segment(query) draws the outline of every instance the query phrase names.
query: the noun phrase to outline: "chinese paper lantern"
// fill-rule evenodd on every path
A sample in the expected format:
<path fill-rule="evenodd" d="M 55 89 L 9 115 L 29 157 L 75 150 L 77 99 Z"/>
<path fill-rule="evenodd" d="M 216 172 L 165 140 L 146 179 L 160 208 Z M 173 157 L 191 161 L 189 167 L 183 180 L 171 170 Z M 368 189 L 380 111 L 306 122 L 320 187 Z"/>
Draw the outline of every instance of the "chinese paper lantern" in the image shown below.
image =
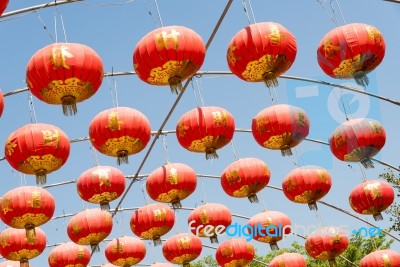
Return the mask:
<path fill-rule="evenodd" d="M 181 233 L 168 238 L 165 242 L 162 247 L 162 251 L 165 259 L 172 263 L 176 264 L 180 264 L 186 267 L 190 267 L 190 262 L 194 260 L 199 257 L 202 251 L 202 243 L 199 237 L 192 234 L 186 233 Z"/>
<path fill-rule="evenodd" d="M 385 210 L 393 203 L 395 195 L 393 187 L 388 183 L 384 181 L 376 180 L 370 180 L 362 183 L 356 186 L 351 192 L 349 198 L 349 202 L 352 209 L 356 212 L 360 214 L 369 215 L 373 215 L 374 220 L 383 220 L 381 212 Z"/>
<path fill-rule="evenodd" d="M 64 266 L 83 267 L 89 264 L 91 258 L 91 254 L 89 250 L 85 246 L 76 244 L 72 242 L 68 242 L 57 246 L 49 253 L 48 258 L 48 262 L 50 267 L 66 267 Z"/>
<path fill-rule="evenodd" d="M 400 254 L 392 250 L 386 249 L 384 250 L 378 250 L 371 253 L 363 257 L 360 262 L 360 267 L 395 267 L 400 266 Z"/>
<path fill-rule="evenodd" d="M 153 200 L 172 204 L 173 208 L 181 208 L 182 206 L 180 201 L 186 198 L 195 191 L 197 184 L 197 177 L 195 171 L 190 167 L 182 163 L 168 163 L 153 171 L 148 177 L 146 183 L 146 191 Z"/>
<path fill-rule="evenodd" d="M 235 129 L 234 117 L 226 110 L 220 107 L 207 106 L 209 107 L 199 107 L 191 110 L 183 115 L 179 120 L 176 127 L 176 136 L 181 146 L 190 151 L 194 152 L 205 153 L 206 155 L 206 159 L 218 157 L 216 150 L 221 148 L 228 144 L 232 140 Z"/>
<path fill-rule="evenodd" d="M 1 16 L 7 7 L 9 2 L 9 0 L 3 0 L 1 1 L 0 2 L 0 16 Z"/>
<path fill-rule="evenodd" d="M 52 195 L 47 191 L 39 187 L 31 186 L 23 186 L 11 190 L 4 194 L 0 200 L 0 219 L 6 224 L 11 227 L 19 229 L 26 229 L 26 237 L 31 241 L 35 236 L 35 228 L 48 222 L 53 216 L 55 208 L 55 201 Z"/>
<path fill-rule="evenodd" d="M 284 253 L 282 254 L 277 256 L 273 258 L 271 262 L 269 263 L 269 267 L 307 267 L 307 264 L 305 259 L 302 254 L 294 253 Z"/>
<path fill-rule="evenodd" d="M 385 54 L 385 42 L 381 33 L 378 29 L 370 25 L 358 23 L 353 23 L 342 26 L 336 28 L 327 33 L 322 39 L 317 49 L 317 56 L 319 65 L 324 72 L 331 77 L 339 79 L 349 79 L 354 78 L 356 82 L 364 87 L 368 85 L 368 79 L 366 75 L 377 67 L 383 59 Z"/>
<path fill-rule="evenodd" d="M 31 93 L 40 100 L 49 104 L 62 105 L 64 115 L 73 115 L 77 113 L 77 108 L 76 103 L 81 102 L 89 98 L 96 93 L 102 83 L 103 75 L 103 65 L 101 59 L 97 53 L 89 47 L 82 44 L 72 43 L 54 43 L 39 50 L 32 56 L 27 66 L 26 75 L 26 81 Z"/>
<path fill-rule="evenodd" d="M 335 258 L 344 252 L 347 248 L 349 244 L 349 240 L 347 236 L 341 233 L 335 233 L 331 234 L 326 232 L 327 230 L 326 228 L 322 228 L 319 233 L 310 235 L 306 239 L 305 244 L 305 248 L 308 255 L 313 258 L 319 260 L 328 260 L 330 267 L 337 266 Z"/>
<path fill-rule="evenodd" d="M 282 186 L 283 192 L 288 199 L 296 203 L 300 203 L 307 204 L 311 210 L 318 210 L 316 202 L 322 198 L 328 193 L 330 189 L 332 184 L 332 180 L 330 175 L 328 171 L 318 166 L 304 166 L 293 170 L 283 179 Z"/>
<path fill-rule="evenodd" d="M 221 267 L 228 267 L 232 266 L 239 267 L 244 267 L 251 263 L 255 255 L 255 248 L 251 243 L 247 242 L 243 239 L 239 238 L 234 238 L 224 242 L 218 246 L 215 256 L 216 260 Z"/>
<path fill-rule="evenodd" d="M 44 232 L 39 228 L 36 229 L 36 236 L 31 239 L 26 238 L 25 230 L 21 229 L 9 228 L 0 233 L 0 242 L 1 246 L 0 253 L 5 259 L 13 261 L 20 261 L 20 267 L 29 267 L 29 260 L 34 258 L 38 256 L 43 252 L 46 247 L 46 236 Z"/>
<path fill-rule="evenodd" d="M 109 210 L 109 202 L 114 200 L 121 196 L 125 189 L 125 178 L 123 173 L 118 169 L 111 166 L 97 166 L 87 170 L 81 174 L 77 180 L 77 190 L 79 195 L 82 199 L 91 203 L 95 203 L 100 204 L 102 209 Z"/>
<path fill-rule="evenodd" d="M 146 247 L 145 243 L 141 240 L 134 237 L 125 236 L 118 238 L 114 239 L 107 244 L 105 251 L 105 255 L 108 261 L 114 265 L 124 267 L 136 265 L 138 263 L 143 260 L 146 254 Z"/>
<path fill-rule="evenodd" d="M 93 251 L 99 251 L 98 243 L 102 241 L 110 234 L 112 230 L 113 224 L 112 218 L 109 212 L 96 208 L 94 209 L 87 209 L 78 213 L 71 218 L 67 226 L 67 232 L 70 239 L 75 243 L 81 245 L 90 245 Z"/>
<path fill-rule="evenodd" d="M 238 32 L 232 39 L 229 44 L 227 52 L 227 59 L 228 65 L 233 74 L 243 80 L 250 82 L 259 82 L 264 81 L 267 87 L 273 87 L 278 86 L 277 78 L 288 70 L 291 66 L 296 58 L 297 48 L 296 39 L 292 33 L 278 23 L 272 22 L 263 22 L 250 25 Z"/>
<path fill-rule="evenodd" d="M 359 118 L 357 119 L 352 119 L 343 123 L 334 130 L 329 139 L 330 149 L 335 157 L 342 161 L 349 162 L 361 162 L 365 168 L 373 168 L 374 166 L 371 159 L 374 156 L 383 148 L 386 140 L 386 133 L 384 128 L 378 121 L 367 118 Z"/>
<path fill-rule="evenodd" d="M 224 205 L 217 203 L 207 203 L 194 209 L 189 215 L 188 220 L 189 227 L 193 234 L 200 237 L 209 237 L 212 244 L 213 243 L 218 243 L 218 234 L 225 232 L 225 228 L 231 224 L 232 220 L 232 215 L 229 209 Z"/>
<path fill-rule="evenodd" d="M 150 139 L 151 131 L 151 127 L 149 122 L 145 115 L 139 111 L 128 107 L 118 107 L 103 111 L 96 115 L 91 122 L 89 128 L 89 136 L 92 144 L 99 152 L 108 156 L 117 157 L 117 162 L 119 166 L 122 163 L 128 163 L 128 156 L 138 153 L 145 148 Z"/>
<path fill-rule="evenodd" d="M 5 104 L 4 100 L 4 96 L 2 91 L 0 88 L 0 117 L 2 116 L 4 109 Z"/>
<path fill-rule="evenodd" d="M 153 240 L 155 246 L 161 244 L 161 239 L 159 238 L 169 232 L 172 228 L 174 224 L 175 220 L 175 215 L 173 210 L 164 204 L 156 203 L 158 204 L 150 204 L 140 208 L 136 210 L 132 215 L 130 221 L 130 226 L 133 233 L 139 237 L 148 240 Z"/>
<path fill-rule="evenodd" d="M 250 234 L 252 234 L 252 238 L 260 242 L 269 243 L 272 250 L 278 250 L 279 248 L 277 242 L 283 239 L 287 235 L 291 234 L 291 221 L 289 217 L 285 214 L 281 212 L 275 211 L 265 211 L 255 215 L 251 217 L 247 224 L 250 228 Z"/>
<path fill-rule="evenodd" d="M 262 160 L 255 158 L 243 158 L 234 162 L 224 169 L 223 173 L 222 171 L 220 182 L 223 189 L 229 196 L 240 198 L 247 197 L 251 203 L 258 202 L 257 193 L 263 189 L 269 183 L 270 177 L 270 171 L 268 167 Z"/>
<path fill-rule="evenodd" d="M 198 34 L 191 29 L 181 26 L 169 26 L 156 29 L 143 37 L 136 46 L 133 53 L 133 61 L 135 72 L 141 80 L 149 84 L 162 86 L 169 84 L 172 92 L 177 92 L 182 89 L 181 82 L 192 76 L 199 70 L 203 63 L 205 57 L 206 49 L 202 39 Z"/>
<path fill-rule="evenodd" d="M 18 261 L 13 261 L 5 260 L 7 261 L 0 262 L 0 267 L 20 267 L 20 262 Z M 28 266 L 30 266 L 29 263 Z"/>
<path fill-rule="evenodd" d="M 46 184 L 46 175 L 62 167 L 68 159 L 70 150 L 70 143 L 68 137 L 62 130 L 55 126 L 47 124 L 28 124 L 18 129 L 8 136 L 5 146 L 5 157 L 9 164 L 15 169 L 25 174 L 35 174 L 37 184 Z"/>
<path fill-rule="evenodd" d="M 307 115 L 304 110 L 294 106 L 283 104 L 274 105 L 264 109 L 257 114 L 252 120 L 252 133 L 254 138 L 260 146 L 274 150 L 281 150 L 282 156 L 292 155 L 291 148 L 296 146 L 307 137 L 309 133 L 310 123 Z"/>

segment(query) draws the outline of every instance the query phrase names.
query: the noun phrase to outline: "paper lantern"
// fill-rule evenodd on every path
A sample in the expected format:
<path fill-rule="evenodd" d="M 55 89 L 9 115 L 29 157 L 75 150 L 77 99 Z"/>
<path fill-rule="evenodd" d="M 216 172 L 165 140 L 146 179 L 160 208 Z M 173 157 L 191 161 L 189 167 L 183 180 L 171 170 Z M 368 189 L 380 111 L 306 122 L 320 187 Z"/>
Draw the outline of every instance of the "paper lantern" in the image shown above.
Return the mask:
<path fill-rule="evenodd" d="M 185 267 L 190 267 L 190 262 L 194 260 L 199 257 L 202 251 L 202 243 L 199 237 L 192 234 L 185 233 L 181 233 L 176 235 L 172 236 L 166 240 L 162 247 L 162 251 L 165 259 L 172 263 L 177 264 L 181 264 Z"/>
<path fill-rule="evenodd" d="M 72 242 L 68 242 L 57 246 L 49 253 L 48 258 L 48 262 L 50 267 L 64 267 L 68 266 L 75 267 L 83 267 L 88 265 L 90 261 L 91 257 L 91 253 L 85 246 L 76 244 Z"/>
<path fill-rule="evenodd" d="M 244 267 L 249 265 L 252 261 L 255 255 L 255 248 L 251 243 L 247 242 L 243 239 L 239 238 L 233 238 L 226 241 L 219 245 L 216 251 L 215 257 L 218 264 L 223 267 L 228 267 L 232 266 L 239 267 Z"/>

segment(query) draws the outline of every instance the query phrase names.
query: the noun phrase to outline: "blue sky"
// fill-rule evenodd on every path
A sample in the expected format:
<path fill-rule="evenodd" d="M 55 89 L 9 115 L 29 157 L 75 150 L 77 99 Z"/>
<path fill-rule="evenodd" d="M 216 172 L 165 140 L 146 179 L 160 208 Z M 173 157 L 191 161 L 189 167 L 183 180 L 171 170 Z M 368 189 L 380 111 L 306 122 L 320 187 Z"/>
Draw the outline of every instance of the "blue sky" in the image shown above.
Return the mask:
<path fill-rule="evenodd" d="M 82 43 L 93 48 L 102 58 L 106 72 L 133 71 L 132 52 L 137 42 L 146 34 L 160 25 L 154 1 L 131 1 L 125 4 L 112 0 L 94 0 L 48 8 L 0 22 L 0 33 L 3 39 L 1 46 L 0 86 L 5 93 L 25 86 L 25 69 L 30 57 L 39 49 L 55 41 L 65 41 L 60 19 L 62 15 L 68 42 Z M 180 116 L 201 103 L 223 107 L 234 115 L 237 129 L 251 129 L 251 120 L 260 110 L 278 102 L 296 105 L 306 110 L 311 121 L 310 138 L 327 142 L 330 134 L 345 118 L 338 99 L 343 98 L 349 101 L 349 117 L 367 116 L 381 121 L 387 133 L 386 144 L 377 158 L 395 166 L 399 165 L 397 153 L 400 149 L 398 125 L 397 119 L 400 114 L 398 107 L 387 102 L 337 89 L 332 93 L 332 87 L 307 82 L 279 79 L 278 100 L 272 101 L 266 87 L 261 83 L 247 83 L 234 76 L 206 75 L 194 80 L 188 87 L 164 129 L 173 131 Z M 179 146 L 174 133 L 158 139 L 140 174 L 148 174 L 166 162 L 162 139 L 166 142 L 169 161 L 186 163 L 199 173 L 217 176 L 238 157 L 257 157 L 265 161 L 271 170 L 271 185 L 280 187 L 282 179 L 295 166 L 309 164 L 319 165 L 329 170 L 333 180 L 333 186 L 325 201 L 349 211 L 348 195 L 352 188 L 362 181 L 363 171 L 358 164 L 346 164 L 332 157 L 328 146 L 307 141 L 299 145 L 292 157 L 281 157 L 280 152 L 266 150 L 257 144 L 250 133 L 236 132 L 234 137 L 235 153 L 230 145 L 218 151 L 219 159 L 206 161 L 204 155 L 189 152 Z M 93 97 L 78 105 L 78 115 L 65 118 L 60 107 L 48 105 L 33 97 L 33 104 L 37 121 L 56 125 L 65 131 L 70 139 L 88 136 L 88 124 L 98 112 L 115 106 L 111 94 L 116 86 L 118 105 L 138 109 L 148 117 L 153 130 L 157 131 L 177 97 L 166 87 L 151 86 L 131 75 L 104 79 L 100 89 Z M 327 77 L 319 67 L 316 57 L 316 49 L 322 37 L 337 25 L 329 18 L 334 14 L 339 26 L 344 24 L 337 6 L 331 13 L 328 0 L 323 9 L 317 1 L 278 1 L 256 0 L 251 3 L 256 22 L 271 21 L 280 23 L 295 35 L 298 47 L 296 60 L 286 75 L 299 76 L 353 86 L 357 85 L 351 80 L 340 81 Z M 353 0 L 339 2 L 346 23 L 360 22 L 373 25 L 381 31 L 386 41 L 386 54 L 382 63 L 369 77 L 371 82 L 366 91 L 398 100 L 397 78 L 400 67 L 400 35 L 396 27 L 400 21 L 400 6 L 390 2 Z M 250 217 L 265 209 L 283 211 L 297 224 L 308 225 L 318 224 L 318 220 L 306 205 L 292 204 L 281 192 L 268 188 L 259 193 L 260 204 L 251 204 L 245 199 L 233 199 L 225 195 L 217 179 L 199 178 L 197 191 L 182 203 L 184 207 L 194 207 L 206 202 L 218 202 L 227 205 L 233 213 Z M 191 28 L 207 41 L 227 2 L 210 0 L 197 1 L 187 0 L 164 1 L 157 1 L 163 26 L 180 25 Z M 229 41 L 236 33 L 254 21 L 247 1 L 248 17 L 244 11 L 242 1 L 233 2 L 208 50 L 201 71 L 228 71 L 226 52 Z M 70 157 L 66 165 L 48 176 L 48 184 L 74 180 L 83 172 L 94 165 L 93 151 L 87 141 L 72 144 Z M 28 103 L 29 93 L 25 92 L 5 98 L 6 106 L 1 121 L 0 139 L 4 142 L 11 132 L 30 122 L 32 117 Z M 57 200 L 55 216 L 75 213 L 85 208 L 95 207 L 80 200 L 74 184 L 48 188 Z M 35 185 L 34 176 L 22 176 L 11 168 L 5 160 L 0 165 L 1 195 L 20 184 Z M 366 225 L 326 206 L 319 205 L 323 225 L 347 224 L 357 229 Z M 69 241 L 66 230 L 69 218 L 53 220 L 41 228 L 47 232 L 48 245 Z M 134 183 L 121 206 L 125 208 L 139 207 L 152 202 L 144 193 L 142 183 Z M 132 210 L 115 215 L 114 229 L 109 238 L 133 234 L 129 228 L 129 220 Z M 148 148 L 129 158 L 129 165 L 119 166 L 126 176 L 135 174 Z M 177 224 L 166 237 L 188 230 L 186 221 L 190 211 L 182 210 L 177 213 Z M 147 243 L 147 255 L 143 263 L 147 264 L 163 260 L 160 247 L 153 247 Z M 375 180 L 385 167 L 375 164 L 376 168 L 365 170 L 365 177 Z M 27 7 L 27 1 L 11 1 L 6 12 Z M 33 266 L 47 265 L 48 248 L 42 255 L 32 261 Z M 116 166 L 116 160 L 96 153 L 100 164 Z M 93 255 L 90 265 L 99 265 L 106 262 L 103 252 Z M 261 255 L 270 251 L 268 244 L 254 243 Z M 279 244 L 282 248 L 294 241 L 304 242 L 291 236 Z M 381 228 L 388 226 L 388 216 L 384 214 L 385 221 L 378 223 Z M 201 256 L 216 253 L 211 249 L 204 248 Z M 28 4 L 35 5 L 45 2 L 34 0 Z M 233 222 L 246 223 L 243 219 L 235 218 Z M 399 250 L 400 245 L 396 242 L 393 247 Z M 204 244 L 210 245 L 208 239 L 203 239 Z M 58 21 L 55 30 L 54 16 Z M 102 252 L 106 244 L 101 244 Z M 372 216 L 367 220 L 373 222 Z"/>

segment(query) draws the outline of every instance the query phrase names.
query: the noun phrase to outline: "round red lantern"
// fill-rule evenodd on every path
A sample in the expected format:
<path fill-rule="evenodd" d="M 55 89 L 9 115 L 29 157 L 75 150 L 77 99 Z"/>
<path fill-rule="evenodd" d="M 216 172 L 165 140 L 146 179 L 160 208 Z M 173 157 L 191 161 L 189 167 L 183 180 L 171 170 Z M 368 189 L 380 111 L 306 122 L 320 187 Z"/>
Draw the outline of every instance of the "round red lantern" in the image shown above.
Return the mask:
<path fill-rule="evenodd" d="M 0 267 L 20 267 L 20 262 L 18 261 L 12 261 L 6 260 L 8 261 L 0 262 Z M 27 265 L 30 266 L 30 264 Z"/>
<path fill-rule="evenodd" d="M 108 156 L 117 157 L 118 166 L 123 162 L 128 164 L 128 156 L 138 153 L 144 149 L 150 140 L 151 132 L 151 127 L 149 122 L 145 115 L 139 111 L 128 107 L 118 107 L 103 111 L 96 115 L 91 122 L 89 128 L 89 136 L 92 144 L 99 152 Z"/>
<path fill-rule="evenodd" d="M 219 266 L 224 267 L 228 267 L 232 266 L 239 267 L 244 267 L 251 263 L 255 255 L 255 248 L 251 243 L 247 242 L 243 239 L 239 238 L 233 238 L 226 241 L 219 245 L 216 251 L 215 257 L 217 262 L 218 262 Z"/>
<path fill-rule="evenodd" d="M 2 116 L 4 109 L 5 104 L 4 100 L 4 96 L 2 91 L 0 88 L 0 117 Z"/>
<path fill-rule="evenodd" d="M 4 194 L 0 200 L 0 219 L 6 224 L 11 227 L 21 229 L 26 229 L 26 237 L 30 240 L 35 237 L 35 227 L 42 225 L 49 221 L 53 216 L 55 208 L 55 201 L 52 195 L 47 191 L 39 187 L 31 186 L 23 186 L 11 190 Z"/>
<path fill-rule="evenodd" d="M 2 0 L 0 3 L 0 16 L 1 16 L 7 7 L 9 2 L 9 0 Z"/>
<path fill-rule="evenodd" d="M 152 85 L 170 85 L 171 92 L 177 92 L 182 89 L 181 82 L 192 76 L 199 70 L 203 63 L 205 57 L 206 49 L 202 39 L 198 34 L 191 29 L 181 26 L 169 26 L 156 29 L 143 37 L 136 46 L 133 53 L 133 61 L 135 72 L 142 81 Z"/>
<path fill-rule="evenodd" d="M 183 207 L 182 206 L 180 201 L 186 198 L 195 191 L 197 184 L 197 177 L 195 171 L 190 167 L 182 163 L 168 163 L 153 171 L 148 177 L 146 183 L 146 188 L 147 192 L 152 199 L 160 202 L 171 203 L 174 209 Z"/>
<path fill-rule="evenodd" d="M 262 160 L 255 158 L 244 158 L 236 161 L 231 164 L 222 172 L 220 181 L 223 189 L 228 195 L 233 197 L 240 198 L 247 197 L 251 203 L 258 202 L 257 193 L 263 189 L 269 183 L 270 177 L 270 171 L 268 167 Z"/>
<path fill-rule="evenodd" d="M 118 169 L 111 166 L 97 166 L 87 170 L 81 174 L 77 180 L 77 191 L 79 195 L 83 200 L 93 203 L 100 204 L 101 209 L 110 210 L 109 202 L 114 200 L 121 196 L 125 189 L 125 178 L 123 173 Z"/>
<path fill-rule="evenodd" d="M 202 243 L 199 237 L 192 234 L 186 233 L 181 233 L 168 238 L 165 242 L 162 247 L 162 251 L 165 259 L 172 263 L 176 264 L 180 264 L 186 267 L 190 267 L 190 262 L 194 260 L 199 257 L 202 251 Z"/>
<path fill-rule="evenodd" d="M 395 267 L 400 266 L 400 254 L 392 250 L 386 249 L 384 250 L 378 250 L 371 253 L 363 257 L 360 262 L 360 267 Z"/>
<path fill-rule="evenodd" d="M 235 129 L 234 117 L 226 110 L 220 107 L 209 106 L 207 107 L 199 107 L 191 110 L 183 115 L 179 120 L 176 127 L 176 136 L 181 146 L 190 151 L 194 152 L 205 153 L 206 155 L 206 159 L 218 157 L 216 150 L 221 148 L 228 144 L 232 140 Z"/>
<path fill-rule="evenodd" d="M 253 216 L 247 223 L 250 229 L 248 229 L 253 236 L 253 239 L 260 242 L 269 243 L 272 250 L 278 250 L 279 248 L 277 244 L 278 241 L 282 240 L 284 236 L 291 234 L 291 221 L 289 217 L 285 214 L 281 212 L 275 211 L 264 211 Z"/>
<path fill-rule="evenodd" d="M 155 246 L 161 244 L 161 239 L 159 238 L 169 232 L 172 228 L 174 224 L 175 220 L 175 215 L 173 210 L 166 205 L 157 203 L 158 204 L 150 204 L 140 208 L 136 210 L 132 215 L 130 221 L 130 226 L 133 233 L 139 237 L 145 239 L 149 239 L 153 240 Z"/>
<path fill-rule="evenodd" d="M 99 251 L 98 243 L 102 241 L 110 234 L 112 230 L 113 224 L 112 218 L 109 212 L 96 208 L 94 209 L 87 209 L 78 213 L 71 218 L 67 226 L 67 232 L 70 239 L 75 243 L 81 245 L 90 245 L 93 251 Z"/>
<path fill-rule="evenodd" d="M 105 251 L 105 255 L 108 261 L 114 265 L 124 267 L 136 265 L 138 263 L 143 260 L 146 254 L 146 247 L 145 243 L 141 240 L 134 237 L 125 236 L 118 238 L 114 239 L 107 244 Z"/>
<path fill-rule="evenodd" d="M 349 244 L 349 240 L 347 236 L 341 233 L 334 233 L 330 234 L 329 229 L 325 228 L 321 228 L 319 233 L 314 234 L 307 237 L 305 243 L 305 248 L 308 255 L 313 258 L 319 260 L 328 260 L 330 267 L 334 267 L 337 266 L 335 258 L 344 252 L 347 248 Z"/>
<path fill-rule="evenodd" d="M 376 221 L 383 220 L 381 212 L 385 210 L 393 203 L 395 195 L 393 187 L 388 183 L 384 181 L 376 180 L 370 180 L 362 183 L 356 186 L 351 192 L 349 198 L 349 202 L 352 209 L 356 212 L 360 214 L 369 215 L 373 215 L 373 217 Z"/>
<path fill-rule="evenodd" d="M 189 228 L 195 236 L 204 237 L 209 237 L 212 244 L 213 243 L 218 243 L 218 235 L 224 233 L 226 228 L 231 224 L 232 220 L 232 215 L 229 209 L 224 205 L 217 203 L 207 203 L 196 208 L 191 212 L 188 218 L 188 222 Z"/>
<path fill-rule="evenodd" d="M 50 267 L 62 267 L 66 266 L 81 267 L 87 266 L 89 263 L 91 258 L 91 254 L 89 250 L 85 246 L 76 244 L 72 242 L 68 242 L 60 245 L 56 247 L 49 253 L 48 258 L 48 262 Z"/>
<path fill-rule="evenodd" d="M 307 204 L 311 210 L 317 210 L 318 208 L 316 202 L 322 198 L 328 193 L 330 189 L 332 184 L 332 180 L 330 175 L 328 171 L 318 166 L 304 166 L 293 170 L 283 179 L 282 186 L 283 192 L 288 199 L 296 203 L 300 203 Z"/>
<path fill-rule="evenodd" d="M 286 29 L 281 24 L 273 22 L 262 22 L 250 25 L 238 32 L 232 39 L 229 44 L 227 52 L 227 59 L 228 65 L 233 74 L 243 80 L 250 82 L 259 82 L 264 81 L 267 87 L 273 87 L 278 86 L 277 78 L 288 70 L 291 66 L 296 58 L 297 48 L 296 40 L 293 34 Z"/>
<path fill-rule="evenodd" d="M 347 79 L 354 78 L 357 83 L 365 87 L 369 82 L 366 74 L 373 70 L 380 64 L 384 57 L 385 53 L 385 42 L 381 33 L 378 29 L 370 25 L 358 23 L 353 23 L 335 28 L 325 35 L 321 41 L 317 49 L 317 56 L 319 65 L 324 72 L 331 77 L 339 79 Z"/>
<path fill-rule="evenodd" d="M 269 263 L 269 267 L 307 267 L 306 259 L 301 254 L 295 253 L 284 253 L 280 255 L 273 258 L 271 262 Z"/>
<path fill-rule="evenodd" d="M 49 104 L 62 105 L 64 115 L 75 115 L 77 111 L 76 103 L 81 102 L 89 98 L 96 93 L 102 83 L 103 75 L 103 65 L 101 59 L 95 51 L 89 47 L 81 44 L 73 43 L 54 43 L 41 49 L 34 54 L 27 65 L 26 76 L 26 81 L 31 93 L 36 96 L 39 100 Z"/>
<path fill-rule="evenodd" d="M 47 124 L 28 124 L 13 132 L 7 139 L 5 146 L 5 157 L 9 164 L 15 169 L 25 174 L 35 174 L 37 184 L 46 184 L 46 175 L 62 167 L 68 159 L 70 150 L 70 142 L 67 136 L 62 130 L 55 126 Z"/>
<path fill-rule="evenodd" d="M 26 238 L 25 230 L 21 229 L 9 228 L 0 233 L 0 242 L 1 246 L 0 253 L 2 256 L 8 260 L 16 261 L 20 261 L 20 267 L 29 267 L 29 260 L 34 258 L 38 256 L 43 252 L 46 247 L 46 236 L 44 232 L 39 228 L 36 229 L 36 236 L 30 240 Z"/>
<path fill-rule="evenodd" d="M 292 155 L 291 148 L 296 146 L 307 137 L 309 133 L 310 123 L 307 115 L 305 111 L 297 107 L 285 104 L 280 104 L 278 105 L 274 105 L 264 109 L 257 114 L 252 120 L 252 134 L 257 143 L 263 147 L 274 150 L 281 150 L 282 156 Z"/>
<path fill-rule="evenodd" d="M 343 123 L 334 130 L 329 139 L 330 148 L 335 157 L 342 161 L 349 162 L 361 162 L 365 168 L 373 168 L 374 166 L 371 159 L 374 156 L 383 148 L 386 140 L 386 133 L 382 125 L 378 121 L 367 118 L 359 118 L 357 119 L 352 119 Z"/>

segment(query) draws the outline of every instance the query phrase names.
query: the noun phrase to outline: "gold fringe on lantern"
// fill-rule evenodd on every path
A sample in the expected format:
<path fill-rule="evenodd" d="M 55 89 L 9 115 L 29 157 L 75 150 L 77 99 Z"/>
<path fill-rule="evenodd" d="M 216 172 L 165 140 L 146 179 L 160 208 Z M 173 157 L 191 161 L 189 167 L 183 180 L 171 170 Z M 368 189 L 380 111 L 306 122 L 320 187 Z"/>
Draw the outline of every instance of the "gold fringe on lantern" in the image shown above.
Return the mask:
<path fill-rule="evenodd" d="M 249 201 L 252 203 L 259 203 L 259 201 L 257 195 L 254 193 L 250 193 L 248 196 Z"/>
<path fill-rule="evenodd" d="M 36 178 L 36 184 L 38 185 L 42 185 L 46 183 L 47 177 L 47 171 L 44 169 L 40 169 L 35 172 Z"/>
<path fill-rule="evenodd" d="M 99 252 L 100 252 L 100 248 L 98 244 L 99 243 L 92 243 L 94 244 L 90 244 L 92 253 Z"/>
<path fill-rule="evenodd" d="M 76 98 L 74 96 L 68 95 L 61 98 L 63 113 L 66 117 L 67 116 L 75 115 L 77 112 Z"/>
<path fill-rule="evenodd" d="M 265 84 L 268 88 L 274 87 L 278 87 L 279 83 L 278 82 L 277 77 L 275 73 L 271 71 L 270 71 L 263 74 L 263 80 Z"/>
<path fill-rule="evenodd" d="M 313 202 L 309 202 L 308 205 L 310 210 L 314 210 L 317 211 L 318 209 L 318 207 L 316 201 L 311 201 Z"/>
<path fill-rule="evenodd" d="M 383 220 L 383 217 L 381 213 L 380 212 L 378 213 L 373 215 L 373 217 L 375 221 L 379 221 Z"/>
<path fill-rule="evenodd" d="M 35 230 L 35 226 L 32 224 L 27 224 L 26 226 L 25 224 L 26 236 L 29 244 L 30 243 L 31 243 L 35 241 L 36 234 Z"/>
<path fill-rule="evenodd" d="M 171 203 L 174 210 L 182 208 L 182 203 L 181 205 L 180 199 L 175 199 L 177 200 L 173 200 Z"/>
<path fill-rule="evenodd" d="M 101 210 L 109 211 L 110 210 L 110 206 L 108 201 L 102 201 L 101 203 L 100 201 L 100 206 Z"/>
<path fill-rule="evenodd" d="M 158 246 L 162 244 L 162 242 L 160 236 L 157 236 L 153 237 L 153 244 L 154 246 Z"/>
<path fill-rule="evenodd" d="M 270 242 L 270 246 L 271 250 L 279 250 L 279 248 L 276 242 L 272 242 L 271 244 Z"/>
<path fill-rule="evenodd" d="M 205 149 L 206 157 L 207 161 L 209 159 L 218 158 L 218 154 L 216 153 L 216 149 L 211 147 L 212 148 L 207 148 Z"/>
<path fill-rule="evenodd" d="M 171 92 L 172 93 L 178 94 L 183 89 L 181 81 L 181 78 L 177 76 L 175 76 L 170 78 L 169 78 L 168 82 L 170 86 Z"/>
<path fill-rule="evenodd" d="M 21 259 L 20 262 L 20 267 L 29 267 L 29 263 L 28 259 Z"/>
<path fill-rule="evenodd" d="M 121 163 L 127 164 L 129 163 L 128 158 L 128 152 L 126 150 L 122 150 L 117 152 L 117 164 L 119 165 L 123 164 Z"/>
<path fill-rule="evenodd" d="M 364 71 L 358 71 L 353 74 L 353 77 L 358 85 L 363 86 L 364 88 L 369 85 L 369 80 Z"/>
<path fill-rule="evenodd" d="M 365 159 L 363 159 L 360 161 L 362 165 L 363 165 L 365 169 L 372 168 L 374 168 L 374 165 L 371 159 L 367 158 Z"/>
<path fill-rule="evenodd" d="M 291 149 L 289 145 L 284 145 L 280 147 L 282 157 L 283 156 L 291 156 L 292 154 L 292 153 Z"/>
<path fill-rule="evenodd" d="M 211 244 L 212 243 L 219 243 L 218 238 L 216 234 L 214 234 L 214 235 L 210 237 Z"/>

